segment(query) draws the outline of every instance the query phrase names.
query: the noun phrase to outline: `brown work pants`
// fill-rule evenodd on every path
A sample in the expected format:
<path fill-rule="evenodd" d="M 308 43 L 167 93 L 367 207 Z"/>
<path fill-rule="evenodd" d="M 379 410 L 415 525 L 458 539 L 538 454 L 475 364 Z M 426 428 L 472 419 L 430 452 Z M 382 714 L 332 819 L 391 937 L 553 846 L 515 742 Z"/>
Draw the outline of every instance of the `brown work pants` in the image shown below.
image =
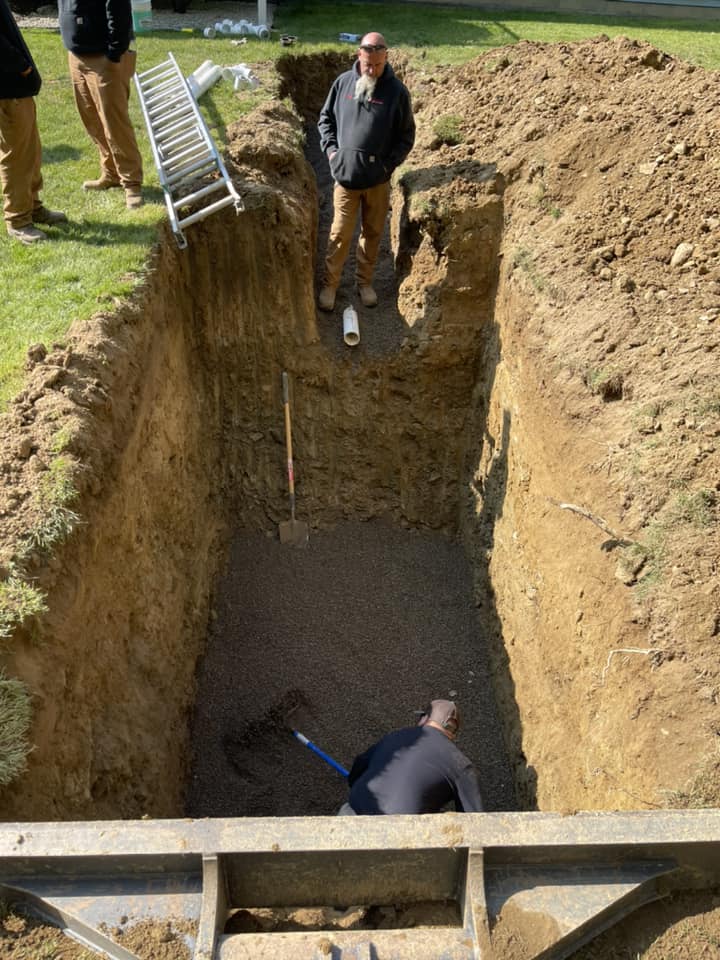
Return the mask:
<path fill-rule="evenodd" d="M 16 99 L 0 99 L 0 180 L 3 192 L 3 213 L 7 226 L 17 229 L 31 224 L 33 212 L 42 206 L 38 195 L 42 187 L 41 162 L 41 145 L 37 125 L 35 100 L 31 97 Z"/>
<path fill-rule="evenodd" d="M 325 268 L 325 285 L 334 289 L 339 286 L 343 268 L 349 250 L 359 211 L 361 215 L 361 227 L 356 254 L 356 276 L 358 285 L 362 286 L 371 284 L 389 205 L 391 185 L 387 182 L 366 190 L 349 190 L 335 183 L 333 198 L 334 216 L 328 240 Z"/>
<path fill-rule="evenodd" d="M 124 187 L 140 187 L 142 180 L 142 161 L 128 109 L 131 79 L 135 71 L 136 55 L 128 50 L 116 64 L 103 55 L 79 56 L 69 52 L 69 67 L 77 107 L 86 131 L 99 149 L 102 179 L 118 182 Z"/>

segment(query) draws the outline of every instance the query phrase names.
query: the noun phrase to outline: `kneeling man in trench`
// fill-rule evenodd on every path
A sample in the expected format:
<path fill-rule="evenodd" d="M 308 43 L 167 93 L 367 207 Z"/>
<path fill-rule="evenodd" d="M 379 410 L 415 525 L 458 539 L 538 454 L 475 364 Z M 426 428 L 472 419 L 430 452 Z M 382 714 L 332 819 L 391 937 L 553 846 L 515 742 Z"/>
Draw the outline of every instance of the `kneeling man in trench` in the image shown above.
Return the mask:
<path fill-rule="evenodd" d="M 437 813 L 452 802 L 458 812 L 480 812 L 483 808 L 477 773 L 472 763 L 454 744 L 460 725 L 460 716 L 456 703 L 446 700 L 433 700 L 416 725 L 390 733 L 355 759 L 349 774 L 350 791 L 348 801 L 338 810 L 338 815 L 418 814 Z"/>

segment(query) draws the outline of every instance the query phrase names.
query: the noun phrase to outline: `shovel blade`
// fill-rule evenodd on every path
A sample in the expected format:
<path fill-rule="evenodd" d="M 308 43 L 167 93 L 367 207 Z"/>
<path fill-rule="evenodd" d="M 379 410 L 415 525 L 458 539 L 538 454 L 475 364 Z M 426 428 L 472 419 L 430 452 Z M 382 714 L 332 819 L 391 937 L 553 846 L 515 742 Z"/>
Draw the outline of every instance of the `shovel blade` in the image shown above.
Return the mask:
<path fill-rule="evenodd" d="M 308 543 L 309 535 L 307 523 L 292 519 L 291 520 L 280 522 L 279 527 L 280 543 L 285 544 L 303 546 Z"/>

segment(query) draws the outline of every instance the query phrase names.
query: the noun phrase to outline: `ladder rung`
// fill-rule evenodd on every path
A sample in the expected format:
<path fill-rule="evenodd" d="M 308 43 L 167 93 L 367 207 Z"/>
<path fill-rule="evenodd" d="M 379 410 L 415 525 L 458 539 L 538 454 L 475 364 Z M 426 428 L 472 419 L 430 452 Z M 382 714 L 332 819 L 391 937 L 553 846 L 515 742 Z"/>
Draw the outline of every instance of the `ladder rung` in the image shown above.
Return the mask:
<path fill-rule="evenodd" d="M 156 134 L 155 139 L 156 143 L 163 144 L 167 139 L 176 135 L 178 131 L 196 131 L 200 132 L 200 127 L 194 114 L 190 125 L 185 120 L 181 120 L 164 129 L 162 132 Z"/>
<path fill-rule="evenodd" d="M 177 164 L 178 161 L 188 155 L 187 151 L 194 151 L 195 155 L 199 157 L 202 150 L 206 150 L 212 152 L 205 142 L 201 140 L 194 140 L 177 145 L 173 150 L 165 152 L 161 152 L 160 156 L 163 167 L 167 169 L 172 166 Z"/>
<path fill-rule="evenodd" d="M 190 105 L 186 96 L 179 96 L 175 95 L 162 102 L 157 104 L 152 108 L 148 108 L 148 115 L 153 123 L 167 115 L 174 110 L 182 108 L 186 108 Z"/>
<path fill-rule="evenodd" d="M 216 162 L 214 157 L 209 157 L 202 161 L 197 162 L 176 171 L 167 177 L 167 182 L 170 187 L 174 189 L 189 178 L 191 174 L 195 174 L 189 182 L 197 179 L 205 173 L 216 168 Z"/>
<path fill-rule="evenodd" d="M 176 72 L 176 67 L 170 59 L 144 71 L 140 74 L 138 74 L 138 78 L 141 82 L 142 79 L 153 75 L 166 68 L 170 72 Z"/>
<path fill-rule="evenodd" d="M 141 90 L 143 94 L 151 95 L 168 83 L 177 82 L 178 78 L 176 72 L 171 69 L 163 73 L 159 73 L 149 78 L 144 81 L 140 81 Z"/>
<path fill-rule="evenodd" d="M 187 129 L 190 127 L 191 121 L 196 125 L 198 120 L 193 114 L 185 112 L 186 113 L 177 113 L 175 116 L 162 118 L 153 123 L 150 121 L 156 141 L 162 141 L 166 135 L 168 131 L 176 132 L 179 127 Z"/>
<path fill-rule="evenodd" d="M 206 170 L 188 176 L 167 188 L 172 193 L 171 202 L 175 203 L 187 194 L 181 192 L 187 189 L 193 191 L 201 182 L 207 182 L 207 178 L 217 176 L 219 172 L 216 166 L 213 164 Z"/>
<path fill-rule="evenodd" d="M 168 152 L 164 159 L 163 164 L 166 168 L 172 166 L 176 165 L 192 154 L 199 158 L 201 154 L 208 153 L 212 153 L 212 149 L 203 139 L 195 140 L 180 145 L 172 151 Z"/>
<path fill-rule="evenodd" d="M 212 152 L 204 143 L 199 148 L 195 143 L 186 149 L 168 158 L 163 163 L 163 167 L 168 174 L 172 174 L 177 169 L 187 164 L 188 160 L 198 160 L 212 156 Z"/>
<path fill-rule="evenodd" d="M 179 118 L 187 119 L 195 115 L 190 104 L 187 104 L 158 119 L 157 124 L 153 123 L 153 130 L 160 132 L 162 129 L 164 124 L 169 124 L 171 121 L 176 122 Z"/>
<path fill-rule="evenodd" d="M 184 206 L 192 204 L 215 191 L 226 188 L 225 180 L 219 179 L 212 182 L 211 184 L 181 198 L 177 201 L 173 202 L 173 206 L 177 210 Z"/>
<path fill-rule="evenodd" d="M 230 194 L 228 196 L 205 208 L 178 221 L 178 225 L 182 230 L 186 227 L 235 202 L 235 200 Z"/>
<path fill-rule="evenodd" d="M 171 103 L 183 101 L 187 102 L 188 96 L 187 91 L 181 87 L 175 86 L 159 93 L 156 97 L 148 98 L 145 102 L 146 107 L 151 115 L 156 112 L 158 107 L 163 106 L 167 107 Z"/>
<path fill-rule="evenodd" d="M 180 82 L 176 75 L 172 74 L 169 78 L 165 79 L 160 83 L 158 83 L 153 86 L 143 90 L 144 98 L 146 104 L 167 90 L 172 88 L 183 89 L 185 85 Z"/>
<path fill-rule="evenodd" d="M 199 131 L 196 129 L 185 132 L 174 138 L 163 143 L 160 147 L 160 153 L 164 156 L 170 157 L 175 149 L 192 139 L 199 143 L 204 142 L 204 139 L 199 135 Z"/>
<path fill-rule="evenodd" d="M 194 152 L 198 153 L 202 151 L 212 152 L 211 148 L 203 138 L 192 138 L 183 143 L 179 143 L 169 150 L 164 145 L 164 166 L 168 166 L 176 163 L 190 152 Z"/>

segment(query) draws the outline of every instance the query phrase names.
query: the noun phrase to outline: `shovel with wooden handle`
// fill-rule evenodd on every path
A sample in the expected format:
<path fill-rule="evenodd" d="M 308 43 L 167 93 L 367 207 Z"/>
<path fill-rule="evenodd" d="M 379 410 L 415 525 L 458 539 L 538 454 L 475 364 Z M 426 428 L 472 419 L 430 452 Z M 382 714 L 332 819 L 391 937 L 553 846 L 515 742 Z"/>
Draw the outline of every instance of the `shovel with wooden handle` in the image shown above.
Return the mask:
<path fill-rule="evenodd" d="M 288 479 L 291 515 L 290 520 L 280 522 L 279 527 L 280 543 L 302 546 L 308 542 L 309 534 L 307 524 L 295 518 L 295 497 L 290 408 L 289 401 L 289 389 L 287 372 L 282 371 L 282 386 L 286 439 Z"/>

